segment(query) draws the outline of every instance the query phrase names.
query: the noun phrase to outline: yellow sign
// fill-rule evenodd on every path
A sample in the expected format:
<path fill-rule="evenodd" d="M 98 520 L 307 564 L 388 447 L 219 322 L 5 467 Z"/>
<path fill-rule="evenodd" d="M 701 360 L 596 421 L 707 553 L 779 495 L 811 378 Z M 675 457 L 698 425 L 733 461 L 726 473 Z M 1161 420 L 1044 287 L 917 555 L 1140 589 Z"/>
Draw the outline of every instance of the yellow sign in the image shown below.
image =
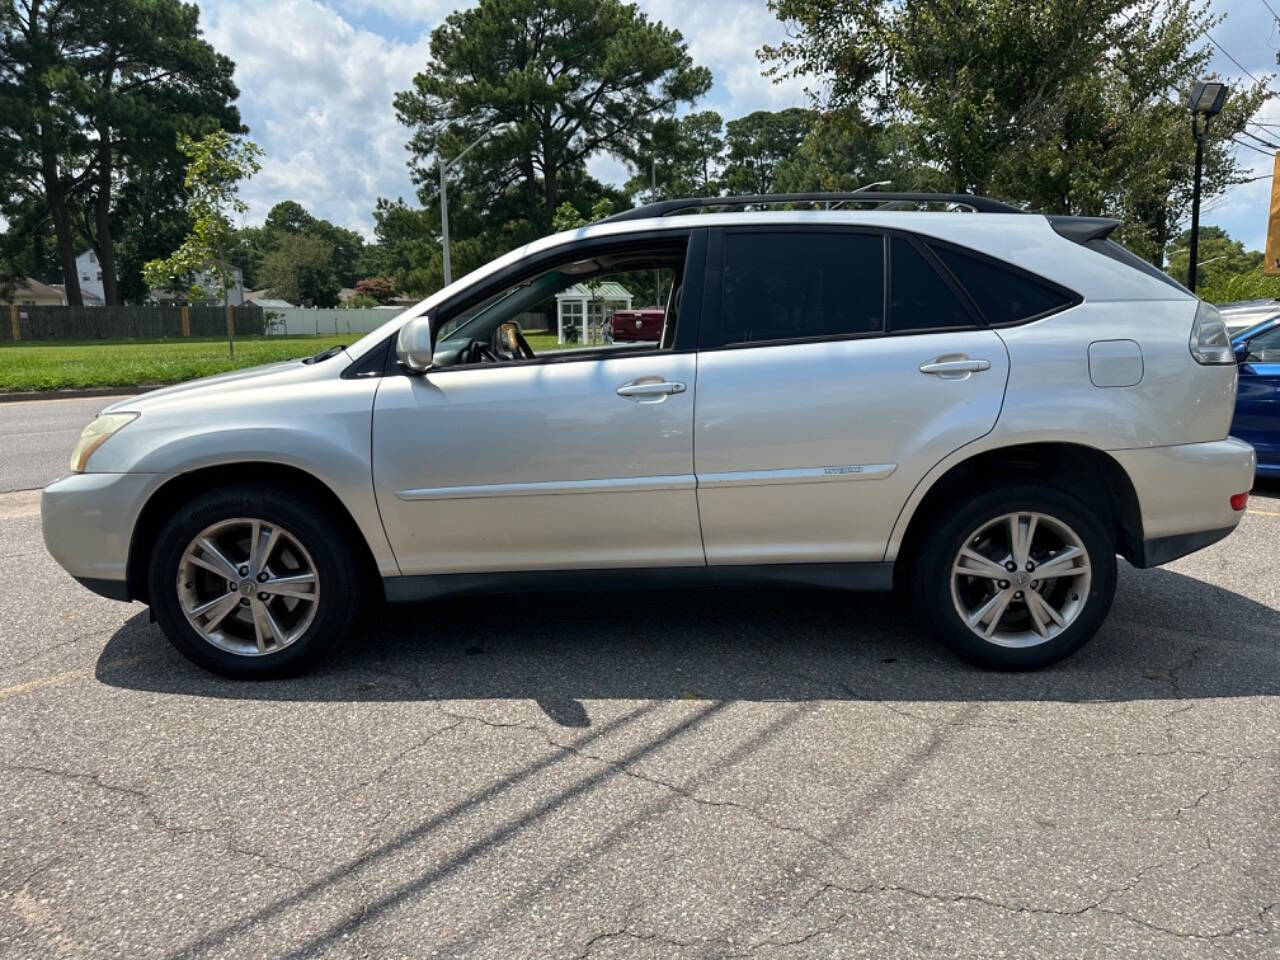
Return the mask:
<path fill-rule="evenodd" d="M 1263 270 L 1264 275 L 1273 276 L 1280 276 L 1280 152 L 1278 152 L 1275 159 L 1265 255 Z"/>

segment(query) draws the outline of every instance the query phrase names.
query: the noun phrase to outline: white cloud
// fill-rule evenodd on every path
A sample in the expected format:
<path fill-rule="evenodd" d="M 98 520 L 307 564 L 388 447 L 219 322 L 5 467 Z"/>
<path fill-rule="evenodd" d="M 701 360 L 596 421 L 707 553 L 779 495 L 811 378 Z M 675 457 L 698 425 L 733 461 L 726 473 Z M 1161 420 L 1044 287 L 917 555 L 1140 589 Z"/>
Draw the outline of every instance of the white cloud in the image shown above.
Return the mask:
<path fill-rule="evenodd" d="M 294 199 L 316 214 L 370 235 L 375 198 L 415 195 L 406 167 L 408 130 L 396 122 L 391 100 L 429 61 L 429 32 L 449 12 L 467 4 L 458 0 L 290 0 L 266 5 L 248 0 L 204 0 L 201 16 L 208 40 L 234 60 L 242 115 L 267 155 L 262 171 L 242 191 L 250 207 L 246 222 L 258 224 L 276 201 Z M 781 26 L 761 1 L 743 0 L 722 3 L 682 4 L 672 0 L 642 0 L 641 6 L 651 16 L 682 32 L 695 62 L 711 69 L 717 86 L 695 109 L 715 109 L 728 119 L 759 109 L 775 109 L 804 102 L 799 83 L 775 85 L 763 77 L 754 51 L 781 36 Z M 602 154 L 588 164 L 594 175 L 620 185 L 629 175 L 622 164 Z"/>
<path fill-rule="evenodd" d="M 273 5 L 270 16 L 264 16 L 261 5 L 247 0 L 215 0 L 204 5 L 205 31 L 212 44 L 235 60 L 241 110 L 255 140 L 267 151 L 263 169 L 242 191 L 250 207 L 248 223 L 260 222 L 274 202 L 295 199 L 317 215 L 368 233 L 372 224 L 371 212 L 377 196 L 412 196 L 413 188 L 405 165 L 407 130 L 397 123 L 391 101 L 395 92 L 409 87 L 412 77 L 429 63 L 428 38 L 424 32 L 409 40 L 393 40 L 351 25 L 338 12 L 311 0 L 288 0 Z"/>

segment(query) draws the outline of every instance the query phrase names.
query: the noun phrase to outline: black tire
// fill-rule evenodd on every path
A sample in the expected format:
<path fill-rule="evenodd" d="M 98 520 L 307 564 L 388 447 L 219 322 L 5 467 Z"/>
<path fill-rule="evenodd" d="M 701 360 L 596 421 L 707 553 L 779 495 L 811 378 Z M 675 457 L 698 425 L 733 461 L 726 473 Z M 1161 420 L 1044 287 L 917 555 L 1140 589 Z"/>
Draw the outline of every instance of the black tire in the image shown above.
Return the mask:
<path fill-rule="evenodd" d="M 310 668 L 325 652 L 349 633 L 356 619 L 363 586 L 362 570 L 350 559 L 358 555 L 344 530 L 324 518 L 324 510 L 307 498 L 267 486 L 245 485 L 219 489 L 200 495 L 174 514 L 159 532 L 150 560 L 148 582 L 151 610 L 168 640 L 189 660 L 210 671 L 233 679 L 269 679 L 296 675 Z M 253 518 L 280 525 L 309 555 L 320 587 L 313 618 L 302 634 L 278 650 L 255 655 L 243 655 L 220 648 L 195 629 L 183 611 L 178 574 L 185 550 L 203 530 L 234 518 Z"/>
<path fill-rule="evenodd" d="M 1116 556 L 1114 539 L 1109 527 L 1099 522 L 1093 511 L 1079 500 L 1053 488 L 1034 485 L 1003 487 L 972 497 L 942 522 L 935 536 L 925 542 L 915 568 L 915 594 L 948 647 L 963 658 L 983 668 L 1003 670 L 1031 670 L 1053 664 L 1075 652 L 1098 632 L 1110 609 L 1116 589 Z M 1070 528 L 1083 544 L 1091 573 L 1083 604 L 1068 625 L 1046 640 L 1027 646 L 1007 646 L 976 635 L 956 608 L 952 592 L 952 568 L 962 546 L 985 525 L 1005 515 L 1023 511 L 1041 514 Z M 1011 603 L 1008 616 L 1023 616 Z M 981 588 L 978 579 L 960 582 Z M 1070 595 L 1077 603 L 1079 594 Z M 984 589 L 996 590 L 998 585 Z"/>

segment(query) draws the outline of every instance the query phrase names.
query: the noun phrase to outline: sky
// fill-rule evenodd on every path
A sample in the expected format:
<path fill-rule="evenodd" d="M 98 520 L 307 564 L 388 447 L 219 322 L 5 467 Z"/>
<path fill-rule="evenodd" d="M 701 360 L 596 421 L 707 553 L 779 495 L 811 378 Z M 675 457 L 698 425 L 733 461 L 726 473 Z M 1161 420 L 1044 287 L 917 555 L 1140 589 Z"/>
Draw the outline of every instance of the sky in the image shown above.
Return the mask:
<path fill-rule="evenodd" d="M 417 202 L 407 166 L 407 129 L 396 122 L 391 98 L 429 63 L 429 32 L 462 0 L 199 0 L 205 37 L 235 61 L 240 110 L 252 137 L 267 153 L 262 171 L 241 190 L 249 208 L 245 223 L 259 224 L 274 202 L 293 199 L 317 215 L 372 237 L 372 210 L 378 196 Z M 715 85 L 694 109 L 714 109 L 728 120 L 752 111 L 806 104 L 802 82 L 775 83 L 762 76 L 756 50 L 783 37 L 783 25 L 769 12 L 765 0 L 637 0 L 644 12 L 683 33 L 694 62 L 711 69 Z M 1214 0 L 1214 10 L 1227 16 L 1210 34 L 1227 53 L 1214 47 L 1213 69 L 1227 78 L 1272 75 L 1271 86 L 1280 91 L 1276 60 L 1280 31 L 1266 4 L 1280 12 L 1280 0 Z M 1253 250 L 1264 246 L 1274 151 L 1242 137 L 1259 149 L 1236 148 L 1251 177 L 1267 178 L 1237 187 L 1205 204 L 1201 222 L 1221 226 Z M 1253 132 L 1269 142 L 1280 143 L 1280 100 L 1266 105 Z M 589 163 L 589 170 L 601 180 L 621 185 L 628 173 L 619 162 L 601 154 Z"/>

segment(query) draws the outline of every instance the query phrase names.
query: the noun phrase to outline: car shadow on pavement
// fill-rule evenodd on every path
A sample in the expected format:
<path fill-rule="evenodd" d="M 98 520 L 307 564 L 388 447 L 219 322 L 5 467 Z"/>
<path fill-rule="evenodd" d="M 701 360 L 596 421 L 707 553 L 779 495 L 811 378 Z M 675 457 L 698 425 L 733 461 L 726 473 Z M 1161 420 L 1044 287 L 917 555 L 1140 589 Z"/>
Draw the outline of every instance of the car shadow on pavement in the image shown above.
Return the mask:
<path fill-rule="evenodd" d="M 1074 702 L 1280 695 L 1280 611 L 1212 584 L 1165 569 L 1136 571 L 1122 565 L 1116 604 L 1099 635 L 1077 655 L 1054 667 L 1035 673 L 994 673 L 972 668 L 942 648 L 910 602 L 902 596 L 798 589 L 569 593 L 461 598 L 376 611 L 369 628 L 303 678 L 240 683 L 216 677 L 190 664 L 173 650 L 144 612 L 132 617 L 108 642 L 97 664 L 97 678 L 105 684 L 152 692 L 225 698 L 288 701 L 362 701 L 526 699 L 536 702 L 550 719 L 567 728 L 591 725 L 583 700 L 807 701 L 812 700 L 969 701 L 1057 700 Z"/>

